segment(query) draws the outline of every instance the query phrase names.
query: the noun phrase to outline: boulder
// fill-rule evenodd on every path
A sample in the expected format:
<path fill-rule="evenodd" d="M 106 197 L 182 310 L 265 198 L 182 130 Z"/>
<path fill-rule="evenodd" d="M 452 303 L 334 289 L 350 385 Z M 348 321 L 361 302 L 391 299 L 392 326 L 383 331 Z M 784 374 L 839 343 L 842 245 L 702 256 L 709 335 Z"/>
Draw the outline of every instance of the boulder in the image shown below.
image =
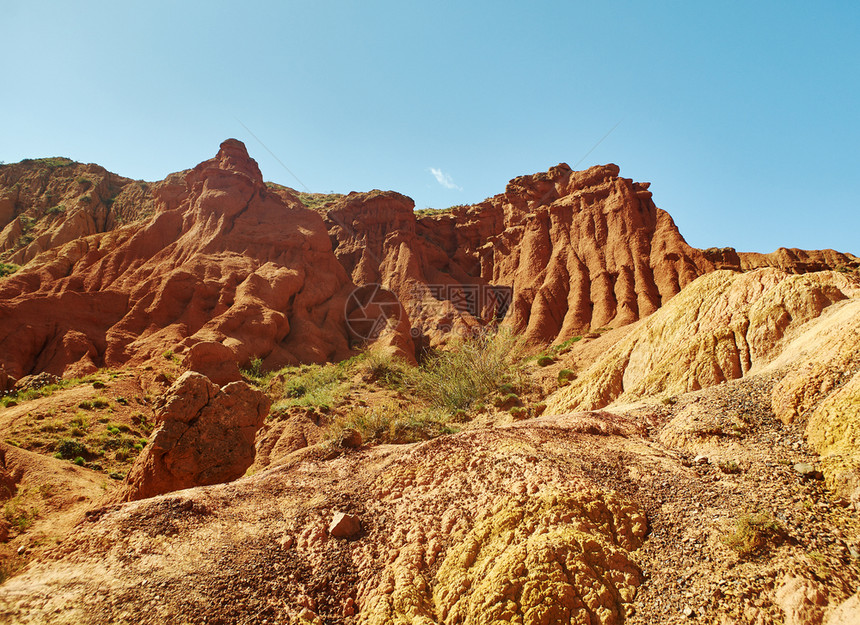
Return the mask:
<path fill-rule="evenodd" d="M 349 538 L 357 534 L 361 531 L 361 523 L 357 516 L 348 514 L 343 512 L 336 512 L 329 527 L 329 533 L 332 537 L 339 538 Z"/>
<path fill-rule="evenodd" d="M 270 401 L 266 395 L 241 382 L 232 382 L 220 389 L 201 373 L 189 371 L 179 377 L 160 400 L 156 416 L 156 426 L 149 443 L 133 465 L 117 498 L 121 501 L 137 500 L 186 488 L 227 482 L 240 478 L 254 461 L 256 432 L 262 425 L 270 407 Z"/>
<path fill-rule="evenodd" d="M 242 377 L 235 359 L 235 355 L 232 350 L 221 343 L 205 341 L 193 345 L 187 352 L 181 363 L 186 370 L 198 372 L 207 377 L 215 384 L 223 386 L 232 382 L 241 381 Z"/>
<path fill-rule="evenodd" d="M 49 385 L 61 383 L 61 378 L 46 372 L 25 376 L 16 381 L 14 385 L 14 390 L 18 391 L 37 390 Z"/>

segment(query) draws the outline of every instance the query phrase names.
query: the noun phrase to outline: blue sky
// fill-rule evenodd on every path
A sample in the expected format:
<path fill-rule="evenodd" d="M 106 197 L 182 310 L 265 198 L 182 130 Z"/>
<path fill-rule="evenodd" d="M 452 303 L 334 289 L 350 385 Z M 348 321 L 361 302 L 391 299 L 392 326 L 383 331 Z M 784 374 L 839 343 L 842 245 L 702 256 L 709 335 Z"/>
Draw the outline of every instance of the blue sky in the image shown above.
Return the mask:
<path fill-rule="evenodd" d="M 698 247 L 733 246 L 740 250 L 771 251 L 777 247 L 832 248 L 860 254 L 860 33 L 860 4 L 853 2 L 593 2 L 559 1 L 509 2 L 332 0 L 267 2 L 61 2 L 1 0 L 4 93 L 0 98 L 0 161 L 15 162 L 26 157 L 61 156 L 99 164 L 122 175 L 154 181 L 212 156 L 225 137 L 243 139 L 268 180 L 317 192 L 392 189 L 411 196 L 419 208 L 477 202 L 501 191 L 514 176 L 542 171 L 562 161 L 574 166 L 606 133 L 615 128 L 577 167 L 615 161 L 625 177 L 651 182 L 656 204 L 672 214 L 689 243 Z"/>

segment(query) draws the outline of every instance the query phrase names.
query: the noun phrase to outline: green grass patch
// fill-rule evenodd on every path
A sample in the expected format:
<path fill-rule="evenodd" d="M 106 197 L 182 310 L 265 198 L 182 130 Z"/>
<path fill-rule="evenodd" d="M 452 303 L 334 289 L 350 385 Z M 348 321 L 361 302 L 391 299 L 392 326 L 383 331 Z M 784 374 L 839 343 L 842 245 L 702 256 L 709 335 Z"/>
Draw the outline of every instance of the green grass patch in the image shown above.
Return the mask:
<path fill-rule="evenodd" d="M 527 360 L 535 359 L 540 366 L 548 366 L 540 364 L 543 361 L 550 365 L 552 363 L 544 359 L 549 358 L 554 362 L 557 356 L 568 352 L 573 344 L 581 340 L 583 336 L 573 336 L 558 344 L 552 346 L 542 352 L 531 357 Z"/>
<path fill-rule="evenodd" d="M 16 498 L 6 503 L 3 511 L 6 521 L 20 533 L 25 532 L 39 516 L 39 510 L 35 507 L 27 507 L 21 504 L 21 502 Z"/>
<path fill-rule="evenodd" d="M 29 159 L 23 159 L 20 163 L 25 164 L 33 163 L 53 169 L 72 165 L 76 162 L 71 159 L 64 157 L 45 157 L 47 158 Z"/>
<path fill-rule="evenodd" d="M 60 439 L 55 445 L 55 454 L 64 459 L 72 459 L 81 456 L 88 456 L 90 452 L 85 443 L 69 439 Z"/>
<path fill-rule="evenodd" d="M 500 332 L 493 335 L 487 335 L 460 341 L 451 345 L 450 349 L 430 357 L 416 372 L 415 386 L 418 393 L 433 405 L 450 413 L 468 409 L 497 391 L 506 383 L 511 383 L 518 375 L 518 357 L 520 350 L 520 340 L 508 333 Z"/>
<path fill-rule="evenodd" d="M 331 439 L 339 439 L 345 430 L 352 429 L 361 433 L 364 443 L 379 443 L 402 444 L 428 440 L 444 434 L 454 433 L 459 429 L 451 423 L 451 415 L 442 410 L 430 408 L 416 408 L 402 409 L 394 405 L 384 404 L 379 406 L 358 408 L 351 411 L 344 417 L 338 419 L 328 428 L 327 437 Z"/>
<path fill-rule="evenodd" d="M 569 369 L 563 369 L 559 371 L 557 378 L 558 384 L 560 386 L 564 386 L 570 383 L 574 379 L 576 378 L 576 374 L 573 370 Z"/>
<path fill-rule="evenodd" d="M 441 215 L 451 214 L 456 209 L 464 209 L 469 207 L 463 205 L 455 205 L 450 207 L 441 209 L 426 208 L 422 209 L 418 209 L 414 211 L 417 218 L 440 216 Z"/>
<path fill-rule="evenodd" d="M 0 278 L 8 276 L 13 274 L 19 270 L 21 266 L 11 263 L 0 263 Z"/>
<path fill-rule="evenodd" d="M 48 384 L 39 388 L 32 388 L 9 394 L 0 399 L 0 404 L 7 407 L 35 399 L 47 397 L 60 390 L 91 382 L 93 378 L 90 375 L 82 378 L 73 378 L 62 380 L 52 384 Z"/>
<path fill-rule="evenodd" d="M 781 544 L 787 536 L 782 526 L 767 513 L 746 514 L 737 519 L 734 531 L 723 538 L 723 543 L 743 557 L 748 557 L 764 551 L 772 545 Z"/>
<path fill-rule="evenodd" d="M 326 194 L 320 193 L 310 193 L 298 192 L 298 197 L 304 206 L 310 209 L 318 211 L 330 204 L 345 196 L 343 194 L 333 193 Z"/>
<path fill-rule="evenodd" d="M 283 386 L 282 399 L 275 404 L 277 408 L 296 406 L 311 407 L 328 410 L 335 406 L 347 391 L 349 386 L 346 380 L 354 364 L 352 359 L 335 364 L 319 365 L 306 365 L 284 368 L 280 373 L 286 377 Z"/>

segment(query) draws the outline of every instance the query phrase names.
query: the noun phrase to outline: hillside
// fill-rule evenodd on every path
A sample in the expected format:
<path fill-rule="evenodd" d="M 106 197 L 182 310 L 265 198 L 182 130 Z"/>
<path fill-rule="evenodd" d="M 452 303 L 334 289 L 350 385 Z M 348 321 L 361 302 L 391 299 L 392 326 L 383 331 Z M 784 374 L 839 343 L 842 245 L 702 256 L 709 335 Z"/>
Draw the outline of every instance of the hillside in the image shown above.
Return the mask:
<path fill-rule="evenodd" d="M 576 172 L 564 164 L 510 181 L 504 192 L 478 204 L 419 215 L 411 199 L 392 190 L 312 195 L 266 182 L 240 141 L 226 140 L 214 158 L 148 185 L 60 158 L 0 166 L 0 241 L 6 276 L 0 281 L 0 621 L 12 623 L 568 624 L 677 623 L 840 625 L 858 623 L 860 597 L 860 258 L 838 252 L 783 249 L 764 254 L 689 247 L 668 214 L 656 207 L 649 185 L 622 178 L 614 164 Z"/>

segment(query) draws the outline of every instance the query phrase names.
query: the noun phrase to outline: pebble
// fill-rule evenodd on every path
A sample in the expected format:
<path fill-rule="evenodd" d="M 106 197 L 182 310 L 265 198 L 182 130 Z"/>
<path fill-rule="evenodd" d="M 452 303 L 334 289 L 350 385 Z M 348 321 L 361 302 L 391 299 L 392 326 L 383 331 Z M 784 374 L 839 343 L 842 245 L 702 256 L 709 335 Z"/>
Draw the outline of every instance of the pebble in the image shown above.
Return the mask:
<path fill-rule="evenodd" d="M 794 471 L 800 475 L 804 479 L 822 479 L 823 477 L 822 473 L 816 469 L 812 464 L 800 462 L 793 465 Z"/>
<path fill-rule="evenodd" d="M 696 464 L 702 465 L 709 464 L 709 459 L 707 456 L 703 455 L 698 455 L 694 458 L 693 462 Z"/>

